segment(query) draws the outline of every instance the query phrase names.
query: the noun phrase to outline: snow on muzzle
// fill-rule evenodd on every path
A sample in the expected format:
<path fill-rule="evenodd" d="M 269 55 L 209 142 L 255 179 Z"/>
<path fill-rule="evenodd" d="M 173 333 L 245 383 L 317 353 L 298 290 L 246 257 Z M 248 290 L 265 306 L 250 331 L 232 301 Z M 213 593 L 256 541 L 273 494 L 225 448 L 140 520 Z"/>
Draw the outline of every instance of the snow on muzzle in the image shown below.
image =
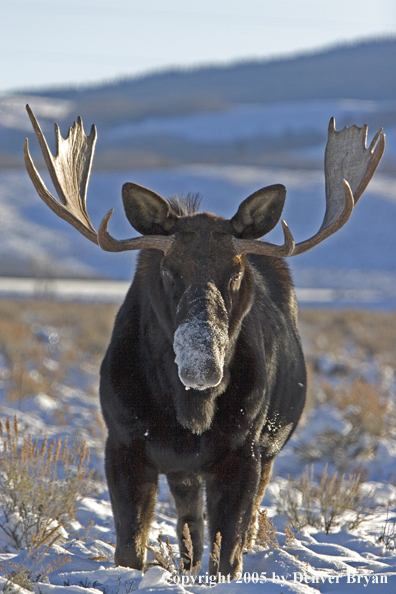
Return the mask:
<path fill-rule="evenodd" d="M 174 336 L 173 348 L 176 355 L 175 361 L 178 366 L 178 373 L 180 379 L 187 389 L 191 388 L 199 390 L 204 390 L 218 385 L 223 377 L 224 358 L 228 341 L 228 316 L 221 293 L 211 281 L 204 285 L 192 285 L 185 292 L 178 306 L 177 317 L 178 326 Z"/>

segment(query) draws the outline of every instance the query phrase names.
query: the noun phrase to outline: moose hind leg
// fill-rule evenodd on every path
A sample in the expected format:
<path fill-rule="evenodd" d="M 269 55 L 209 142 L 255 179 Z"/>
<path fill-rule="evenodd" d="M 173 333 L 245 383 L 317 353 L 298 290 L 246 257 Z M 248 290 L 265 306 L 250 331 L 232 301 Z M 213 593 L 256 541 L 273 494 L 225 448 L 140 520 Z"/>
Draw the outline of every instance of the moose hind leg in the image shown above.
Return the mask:
<path fill-rule="evenodd" d="M 138 442 L 127 445 L 114 442 L 109 438 L 106 443 L 105 464 L 106 474 L 112 506 L 116 530 L 117 540 L 115 555 L 115 564 L 140 570 L 144 567 L 146 556 L 146 548 L 148 533 L 153 516 L 158 492 L 158 472 L 148 461 L 144 452 L 144 445 Z"/>
<path fill-rule="evenodd" d="M 185 569 L 190 569 L 191 561 L 187 548 L 184 541 L 183 528 L 187 523 L 191 537 L 193 550 L 193 565 L 195 565 L 201 560 L 204 546 L 204 525 L 203 502 L 203 481 L 201 475 L 180 473 L 171 473 L 167 475 L 169 487 L 174 498 L 178 517 L 177 528 L 177 532 L 179 543 L 180 555 L 183 560 Z"/>

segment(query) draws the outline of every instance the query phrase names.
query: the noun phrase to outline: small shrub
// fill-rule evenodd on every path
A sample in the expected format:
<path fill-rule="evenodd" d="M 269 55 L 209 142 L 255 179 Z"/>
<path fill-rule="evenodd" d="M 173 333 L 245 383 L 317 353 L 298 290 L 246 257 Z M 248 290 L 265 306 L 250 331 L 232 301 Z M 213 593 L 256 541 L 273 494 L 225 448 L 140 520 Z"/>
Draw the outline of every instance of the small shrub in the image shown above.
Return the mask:
<path fill-rule="evenodd" d="M 360 475 L 351 475 L 346 478 L 345 474 L 340 475 L 336 472 L 329 476 L 326 468 L 316 483 L 314 479 L 313 465 L 310 471 L 306 470 L 299 481 L 288 478 L 286 487 L 279 490 L 278 499 L 278 513 L 282 513 L 287 515 L 293 528 L 300 531 L 304 526 L 309 525 L 313 526 L 328 533 L 342 523 L 347 523 L 348 527 L 352 529 L 357 527 L 369 514 L 369 509 L 374 497 L 374 492 L 364 493 Z M 344 517 L 348 512 L 348 520 Z"/>
<path fill-rule="evenodd" d="M 295 449 L 296 454 L 304 461 L 308 463 L 325 462 L 332 464 L 339 472 L 344 473 L 352 471 L 356 474 L 364 475 L 365 471 L 363 461 L 369 459 L 373 459 L 375 455 L 376 442 L 369 438 L 361 440 L 359 434 L 353 429 L 345 434 L 339 432 L 332 429 L 328 429 L 317 434 L 314 439 L 308 442 L 300 442 Z"/>
<path fill-rule="evenodd" d="M 360 434 L 366 434 L 376 437 L 389 437 L 391 429 L 395 426 L 395 417 L 394 408 L 389 397 L 386 396 L 378 386 L 357 379 L 350 387 L 338 391 L 336 398 L 338 406 L 342 412 L 345 419 L 351 422 L 356 431 Z"/>
<path fill-rule="evenodd" d="M 268 518 L 266 509 L 258 509 L 258 527 L 257 534 L 255 539 L 255 543 L 260 546 L 267 548 L 279 548 L 279 544 L 276 535 L 276 530 L 274 525 L 272 521 Z"/>
<path fill-rule="evenodd" d="M 148 563 L 144 570 L 146 571 L 156 565 L 157 565 L 167 570 L 171 575 L 172 579 L 178 576 L 187 576 L 191 578 L 191 583 L 194 583 L 195 579 L 201 568 L 201 564 L 200 560 L 194 567 L 193 562 L 194 556 L 193 549 L 193 545 L 190 532 L 186 522 L 183 527 L 184 542 L 187 550 L 186 556 L 190 559 L 190 568 L 186 569 L 183 560 L 181 556 L 178 558 L 170 542 L 169 537 L 167 537 L 166 542 L 163 543 L 160 536 L 157 538 L 158 546 L 147 545 L 147 549 L 152 552 L 155 558 L 155 562 Z M 220 533 L 218 533 L 217 543 L 219 537 L 221 542 Z"/>
<path fill-rule="evenodd" d="M 212 560 L 217 567 L 217 569 L 219 569 L 220 563 L 221 545 L 222 537 L 220 532 L 216 532 L 216 540 L 213 547 L 213 551 L 209 554 Z"/>
<path fill-rule="evenodd" d="M 38 439 L 33 441 L 30 436 L 20 437 L 18 423 L 16 416 L 12 425 L 6 420 L 4 428 L 0 421 L 0 438 L 2 445 L 0 452 L 0 529 L 7 535 L 9 547 L 20 550 L 30 547 L 38 535 L 44 536 L 50 533 L 61 539 L 65 534 L 64 527 L 74 516 L 78 503 L 86 494 L 92 473 L 88 472 L 89 455 L 85 445 L 69 447 L 65 438 L 63 445 L 61 439 L 49 441 L 45 438 L 41 443 Z"/>
<path fill-rule="evenodd" d="M 396 411 L 393 400 L 387 392 L 379 386 L 360 380 L 356 380 L 351 384 L 337 388 L 327 383 L 322 383 L 321 388 L 322 402 L 329 403 L 340 411 L 343 418 L 348 424 L 349 428 L 344 432 L 329 428 L 316 435 L 315 439 L 305 442 L 300 442 L 296 448 L 296 453 L 306 462 L 326 461 L 334 465 L 339 471 L 344 472 L 352 468 L 355 473 L 363 473 L 363 461 L 375 458 L 379 438 L 394 438 L 396 429 Z"/>
<path fill-rule="evenodd" d="M 194 566 L 194 556 L 193 545 L 189 528 L 186 522 L 183 527 L 183 534 L 184 538 L 183 540 L 186 547 L 187 552 L 185 555 L 187 556 L 190 568 L 192 569 Z M 185 563 L 182 557 L 180 562 L 183 570 L 185 568 Z M 198 562 L 197 566 L 200 566 L 200 562 Z"/>
<path fill-rule="evenodd" d="M 105 585 L 96 580 L 91 583 L 87 578 L 76 583 L 71 582 L 70 578 L 64 578 L 64 586 L 69 587 L 74 585 L 83 588 L 87 589 L 94 588 L 101 591 L 104 594 L 109 594 L 110 592 L 113 594 L 129 594 L 134 591 L 134 587 L 135 581 L 131 580 L 122 581 L 122 577 L 117 577 L 117 583 L 116 590 Z"/>
<path fill-rule="evenodd" d="M 178 560 L 168 537 L 167 538 L 165 543 L 163 543 L 160 536 L 158 536 L 157 541 L 158 545 L 154 546 L 154 544 L 146 545 L 148 550 L 154 555 L 156 561 L 147 563 L 145 570 L 146 571 L 152 567 L 157 565 L 163 568 L 167 571 L 173 576 L 178 575 L 180 570 L 180 564 Z"/>
<path fill-rule="evenodd" d="M 15 592 L 14 585 L 19 586 L 28 590 L 33 590 L 33 583 L 46 580 L 49 574 L 58 569 L 66 563 L 70 562 L 71 556 L 64 554 L 59 555 L 54 559 L 48 562 L 46 559 L 46 554 L 54 543 L 59 539 L 58 531 L 55 527 L 49 532 L 43 527 L 38 534 L 34 535 L 26 554 L 22 562 L 16 563 L 11 560 L 0 563 L 0 568 L 6 575 L 8 582 L 3 590 Z"/>
<path fill-rule="evenodd" d="M 377 543 L 383 544 L 387 551 L 394 551 L 396 548 L 396 517 L 391 520 L 389 518 L 389 508 L 388 506 L 387 518 L 381 533 L 377 540 Z"/>

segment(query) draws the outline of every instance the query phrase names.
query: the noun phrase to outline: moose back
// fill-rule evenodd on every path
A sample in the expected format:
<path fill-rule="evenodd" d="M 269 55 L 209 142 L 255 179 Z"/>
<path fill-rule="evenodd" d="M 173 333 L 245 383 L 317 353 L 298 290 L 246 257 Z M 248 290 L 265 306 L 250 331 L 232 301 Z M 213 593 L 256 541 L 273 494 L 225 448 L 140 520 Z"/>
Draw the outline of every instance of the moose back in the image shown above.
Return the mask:
<path fill-rule="evenodd" d="M 87 138 L 79 119 L 63 140 L 56 125 L 57 156 L 52 155 L 33 113 L 27 108 L 60 202 L 49 193 L 35 168 L 25 142 L 25 163 L 35 188 L 48 207 L 103 249 L 114 252 L 141 248 L 135 277 L 115 322 L 113 334 L 101 368 L 100 399 L 108 430 L 105 465 L 117 536 L 115 563 L 142 570 L 145 564 L 147 538 L 156 503 L 159 473 L 165 474 L 177 508 L 177 529 L 180 551 L 187 569 L 191 561 L 183 539 L 183 527 L 187 524 L 193 544 L 194 565 L 201 559 L 204 546 L 204 491 L 211 544 L 221 535 L 220 562 L 211 558 L 209 571 L 234 577 L 242 566 L 242 550 L 254 541 L 256 513 L 269 480 L 274 458 L 291 436 L 303 411 L 306 389 L 306 372 L 297 326 L 297 306 L 291 278 L 283 258 L 298 255 L 314 247 L 344 225 L 374 173 L 384 151 L 384 135 L 379 131 L 366 149 L 367 128 L 350 127 L 337 132 L 331 119 L 325 159 L 326 211 L 322 226 L 313 237 L 297 244 L 283 220 L 284 243 L 280 246 L 258 240 L 278 224 L 287 192 L 282 185 L 267 186 L 246 198 L 230 220 L 199 210 L 193 198 L 165 200 L 156 193 L 132 183 L 123 185 L 122 195 L 126 217 L 142 237 L 119 241 L 107 232 L 111 210 L 95 232 L 84 205 L 96 138 L 95 127 Z"/>

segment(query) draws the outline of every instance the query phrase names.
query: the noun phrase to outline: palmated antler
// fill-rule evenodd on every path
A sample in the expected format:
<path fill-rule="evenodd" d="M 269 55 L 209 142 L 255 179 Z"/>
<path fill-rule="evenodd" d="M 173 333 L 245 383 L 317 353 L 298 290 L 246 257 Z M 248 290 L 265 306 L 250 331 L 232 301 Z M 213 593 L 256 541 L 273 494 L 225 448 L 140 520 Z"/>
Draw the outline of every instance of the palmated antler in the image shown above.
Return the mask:
<path fill-rule="evenodd" d="M 148 248 L 159 249 L 166 253 L 172 245 L 174 236 L 158 235 L 148 235 L 121 241 L 114 239 L 108 232 L 108 223 L 113 210 L 109 211 L 100 224 L 98 232 L 94 229 L 86 209 L 86 193 L 96 141 L 96 130 L 93 125 L 89 137 L 85 135 L 81 118 L 70 129 L 66 140 L 60 134 L 59 128 L 55 123 L 55 132 L 57 153 L 55 157 L 51 154 L 41 129 L 31 109 L 27 105 L 27 110 L 37 137 L 50 175 L 60 201 L 56 200 L 46 187 L 32 161 L 26 139 L 24 149 L 25 164 L 30 177 L 38 193 L 45 203 L 60 217 L 69 223 L 90 240 L 100 246 L 103 250 L 115 252 Z M 263 241 L 233 238 L 233 243 L 239 253 L 252 253 L 272 256 L 285 257 L 298 255 L 311 249 L 336 232 L 347 222 L 355 206 L 374 174 L 384 152 L 385 146 L 385 136 L 380 129 L 366 149 L 367 133 L 367 125 L 362 128 L 355 126 L 336 132 L 334 117 L 329 123 L 328 138 L 325 155 L 326 209 L 324 220 L 318 232 L 308 240 L 295 244 L 293 237 L 286 224 L 283 220 L 284 244 L 280 246 Z"/>
<path fill-rule="evenodd" d="M 385 148 L 385 134 L 382 134 L 382 128 L 376 133 L 368 149 L 366 147 L 368 126 L 361 128 L 355 125 L 350 128 L 346 127 L 340 131 L 336 131 L 334 117 L 329 122 L 328 139 L 325 155 L 326 205 L 326 210 L 323 222 L 318 232 L 308 240 L 295 244 L 293 238 L 284 221 L 282 223 L 285 236 L 285 243 L 280 246 L 256 240 L 233 239 L 234 244 L 240 252 L 273 255 L 282 257 L 299 255 L 311 249 L 336 232 L 347 222 L 355 206 L 374 174 L 383 155 Z"/>
<path fill-rule="evenodd" d="M 86 194 L 96 141 L 96 129 L 93 125 L 89 136 L 85 134 L 81 118 L 70 128 L 66 140 L 61 136 L 59 126 L 55 123 L 56 151 L 56 157 L 52 155 L 41 129 L 30 107 L 27 104 L 26 108 L 41 148 L 46 165 L 60 201 L 51 194 L 46 187 L 34 164 L 29 152 L 28 139 L 25 140 L 24 149 L 25 166 L 37 192 L 44 202 L 61 218 L 69 223 L 88 239 L 100 246 L 103 250 L 114 252 L 152 248 L 161 250 L 165 252 L 169 250 L 173 241 L 173 237 L 152 235 L 117 241 L 108 232 L 108 223 L 113 210 L 109 211 L 103 219 L 98 232 L 94 229 L 86 209 Z"/>

